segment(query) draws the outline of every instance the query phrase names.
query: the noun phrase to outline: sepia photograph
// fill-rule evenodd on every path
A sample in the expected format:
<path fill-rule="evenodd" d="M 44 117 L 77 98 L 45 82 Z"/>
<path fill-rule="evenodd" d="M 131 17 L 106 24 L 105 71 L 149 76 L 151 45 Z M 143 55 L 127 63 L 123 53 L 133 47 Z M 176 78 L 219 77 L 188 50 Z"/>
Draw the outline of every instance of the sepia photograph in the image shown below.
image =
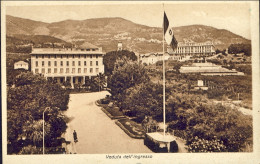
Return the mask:
<path fill-rule="evenodd" d="M 207 2 L 203 1 L 175 2 L 166 1 L 104 2 L 100 1 L 74 2 L 67 1 L 17 2 L 3 1 L 1 5 L 1 27 L 2 121 L 2 140 L 4 163 L 12 163 L 16 160 L 26 164 L 26 159 L 41 159 L 39 163 L 50 163 L 51 159 L 62 159 L 59 163 L 110 163 L 124 161 L 124 163 L 171 163 L 178 157 L 179 163 L 186 163 L 185 158 L 195 156 L 197 163 L 200 156 L 223 163 L 234 162 L 246 162 L 259 163 L 259 131 L 259 84 L 259 1 L 253 1 L 221 1 Z M 227 154 L 237 158 L 229 159 Z"/>

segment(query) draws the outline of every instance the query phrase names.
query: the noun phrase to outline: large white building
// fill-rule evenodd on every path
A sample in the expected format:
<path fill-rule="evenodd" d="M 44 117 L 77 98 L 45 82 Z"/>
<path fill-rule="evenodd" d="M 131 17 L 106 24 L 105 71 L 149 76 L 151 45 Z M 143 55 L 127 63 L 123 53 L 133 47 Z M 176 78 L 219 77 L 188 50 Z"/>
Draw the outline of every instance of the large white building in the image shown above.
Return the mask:
<path fill-rule="evenodd" d="M 102 52 L 102 48 L 100 48 L 89 43 L 86 43 L 76 48 L 33 48 L 31 55 L 31 69 L 33 73 L 38 73 L 44 75 L 44 77 L 57 79 L 57 81 L 62 83 L 68 81 L 70 82 L 73 88 L 75 83 L 79 83 L 84 84 L 87 78 L 92 78 L 90 77 L 97 76 L 99 73 L 104 74 L 103 55 L 106 54 Z"/>
<path fill-rule="evenodd" d="M 205 43 L 179 43 L 177 49 L 176 49 L 173 51 L 171 47 L 168 46 L 167 48 L 167 52 L 165 52 L 165 60 L 171 60 L 184 61 L 191 60 L 192 57 L 196 57 L 209 56 L 215 55 L 215 50 L 214 46 L 211 42 L 207 42 Z M 149 64 L 153 64 L 159 61 L 163 60 L 163 53 L 161 52 L 157 52 L 159 53 L 149 53 L 140 55 L 140 61 L 143 63 Z"/>
<path fill-rule="evenodd" d="M 215 54 L 215 48 L 212 42 L 207 42 L 205 43 L 179 43 L 177 49 L 176 48 L 173 52 L 172 48 L 168 47 L 167 46 L 167 51 L 169 54 L 175 56 L 173 57 L 179 59 L 186 58 L 188 56 L 192 57 L 195 56 L 199 57 L 202 56 L 211 56 Z"/>

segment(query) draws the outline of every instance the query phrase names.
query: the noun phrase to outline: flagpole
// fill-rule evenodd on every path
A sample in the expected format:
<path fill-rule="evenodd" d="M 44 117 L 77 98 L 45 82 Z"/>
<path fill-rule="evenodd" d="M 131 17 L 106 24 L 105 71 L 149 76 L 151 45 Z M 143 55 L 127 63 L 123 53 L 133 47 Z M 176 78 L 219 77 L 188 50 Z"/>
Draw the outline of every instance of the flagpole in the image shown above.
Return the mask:
<path fill-rule="evenodd" d="M 164 47 L 164 22 L 163 24 L 163 117 L 164 131 L 164 138 L 165 136 L 165 61 L 164 50 L 165 52 Z"/>

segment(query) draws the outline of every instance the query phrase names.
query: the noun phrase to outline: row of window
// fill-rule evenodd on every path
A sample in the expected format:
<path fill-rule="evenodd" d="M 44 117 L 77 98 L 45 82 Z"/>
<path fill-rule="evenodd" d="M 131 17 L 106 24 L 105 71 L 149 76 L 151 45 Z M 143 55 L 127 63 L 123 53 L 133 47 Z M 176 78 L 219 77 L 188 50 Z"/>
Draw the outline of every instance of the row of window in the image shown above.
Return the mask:
<path fill-rule="evenodd" d="M 66 66 L 70 66 L 70 62 L 68 61 L 64 62 L 62 61 L 59 62 L 55 61 L 54 61 L 53 65 L 56 66 L 58 66 L 59 63 L 59 66 L 64 66 L 65 62 L 66 63 Z M 36 68 L 37 67 L 39 66 L 39 62 L 37 60 L 35 63 Z M 50 61 L 46 62 L 48 63 L 48 66 L 52 66 L 52 62 Z M 79 61 L 77 63 L 77 66 L 81 66 L 81 63 L 83 62 Z M 42 61 L 41 64 L 41 66 L 45 66 L 45 61 Z M 75 63 L 75 61 L 72 61 L 71 65 L 74 66 L 75 66 L 76 61 Z M 85 66 L 87 66 L 87 61 L 84 61 L 83 64 Z M 90 66 L 93 66 L 93 61 L 90 61 Z M 96 61 L 96 66 L 98 66 L 98 61 Z"/>
<path fill-rule="evenodd" d="M 64 73 L 64 69 L 65 70 L 65 73 L 83 73 L 88 73 L 87 70 L 88 72 L 88 69 L 86 68 L 82 69 L 80 68 L 77 69 L 77 71 L 77 72 L 76 71 L 75 67 L 74 69 L 73 67 L 71 70 L 69 68 L 63 69 L 63 68 L 58 69 L 56 68 L 53 69 L 53 72 L 51 68 L 46 69 L 42 68 L 41 71 L 42 72 L 39 72 L 39 70 L 37 67 L 35 70 L 35 73 L 40 73 L 44 74 L 47 73 Z M 99 68 L 93 69 L 94 68 L 89 68 L 89 72 L 90 73 L 99 73 Z M 92 71 L 96 70 L 95 71 L 95 72 Z M 46 70 L 47 72 L 44 71 Z M 83 70 L 83 72 L 81 71 Z"/>
<path fill-rule="evenodd" d="M 82 57 L 83 58 L 87 58 L 87 56 L 91 57 L 89 58 L 95 58 L 93 57 L 98 58 L 99 55 L 86 55 L 87 54 L 82 55 L 78 54 L 72 55 L 46 55 L 42 54 L 40 55 L 36 55 L 34 56 L 38 59 L 39 58 L 45 59 L 43 58 L 62 58 L 60 59 L 64 58 L 68 58 L 67 59 L 70 57 L 74 58 L 78 58 Z"/>
<path fill-rule="evenodd" d="M 178 49 L 182 49 L 189 48 L 202 49 L 203 49 L 203 47 L 207 48 L 211 48 L 213 46 L 188 46 L 180 47 L 182 46 L 176 48 Z"/>
<path fill-rule="evenodd" d="M 199 51 L 203 51 L 205 48 L 205 50 L 209 50 L 212 48 L 210 47 L 204 47 L 206 48 L 200 47 L 181 47 L 183 48 L 179 47 L 178 46 L 177 51 L 190 51 L 188 50 L 194 51 L 192 50 Z"/>
<path fill-rule="evenodd" d="M 185 48 L 177 48 L 177 51 L 185 51 L 189 50 L 193 51 L 192 50 L 198 51 L 201 50 L 199 51 L 206 49 L 204 50 L 209 50 L 212 48 L 208 47 L 204 47 L 206 48 L 200 47 L 202 48 L 197 47 L 193 47 L 189 48 L 191 47 L 187 47 Z"/>
<path fill-rule="evenodd" d="M 210 52 L 211 50 L 210 49 L 200 50 L 194 49 L 196 50 L 190 49 L 192 50 L 188 49 L 184 50 L 186 49 L 182 50 L 177 50 L 178 54 L 180 52 L 184 53 L 185 52 Z"/>

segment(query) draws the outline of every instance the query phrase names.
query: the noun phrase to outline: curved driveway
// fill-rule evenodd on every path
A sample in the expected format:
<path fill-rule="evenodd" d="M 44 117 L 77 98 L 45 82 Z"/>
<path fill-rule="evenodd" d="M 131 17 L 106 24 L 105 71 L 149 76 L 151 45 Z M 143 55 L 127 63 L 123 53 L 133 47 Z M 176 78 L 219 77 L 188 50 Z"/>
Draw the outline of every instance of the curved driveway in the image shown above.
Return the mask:
<path fill-rule="evenodd" d="M 68 128 L 65 136 L 66 140 L 73 141 L 73 134 L 72 136 L 73 130 L 76 130 L 79 141 L 76 144 L 73 142 L 68 146 L 69 153 L 88 154 L 93 154 L 124 153 L 152 153 L 152 151 L 145 146 L 142 139 L 134 139 L 130 137 L 114 123 L 116 122 L 105 115 L 100 108 L 101 107 L 96 106 L 95 101 L 104 97 L 109 92 L 103 91 L 102 92 L 71 94 L 70 97 L 69 107 L 66 115 L 72 119 L 68 124 Z"/>

